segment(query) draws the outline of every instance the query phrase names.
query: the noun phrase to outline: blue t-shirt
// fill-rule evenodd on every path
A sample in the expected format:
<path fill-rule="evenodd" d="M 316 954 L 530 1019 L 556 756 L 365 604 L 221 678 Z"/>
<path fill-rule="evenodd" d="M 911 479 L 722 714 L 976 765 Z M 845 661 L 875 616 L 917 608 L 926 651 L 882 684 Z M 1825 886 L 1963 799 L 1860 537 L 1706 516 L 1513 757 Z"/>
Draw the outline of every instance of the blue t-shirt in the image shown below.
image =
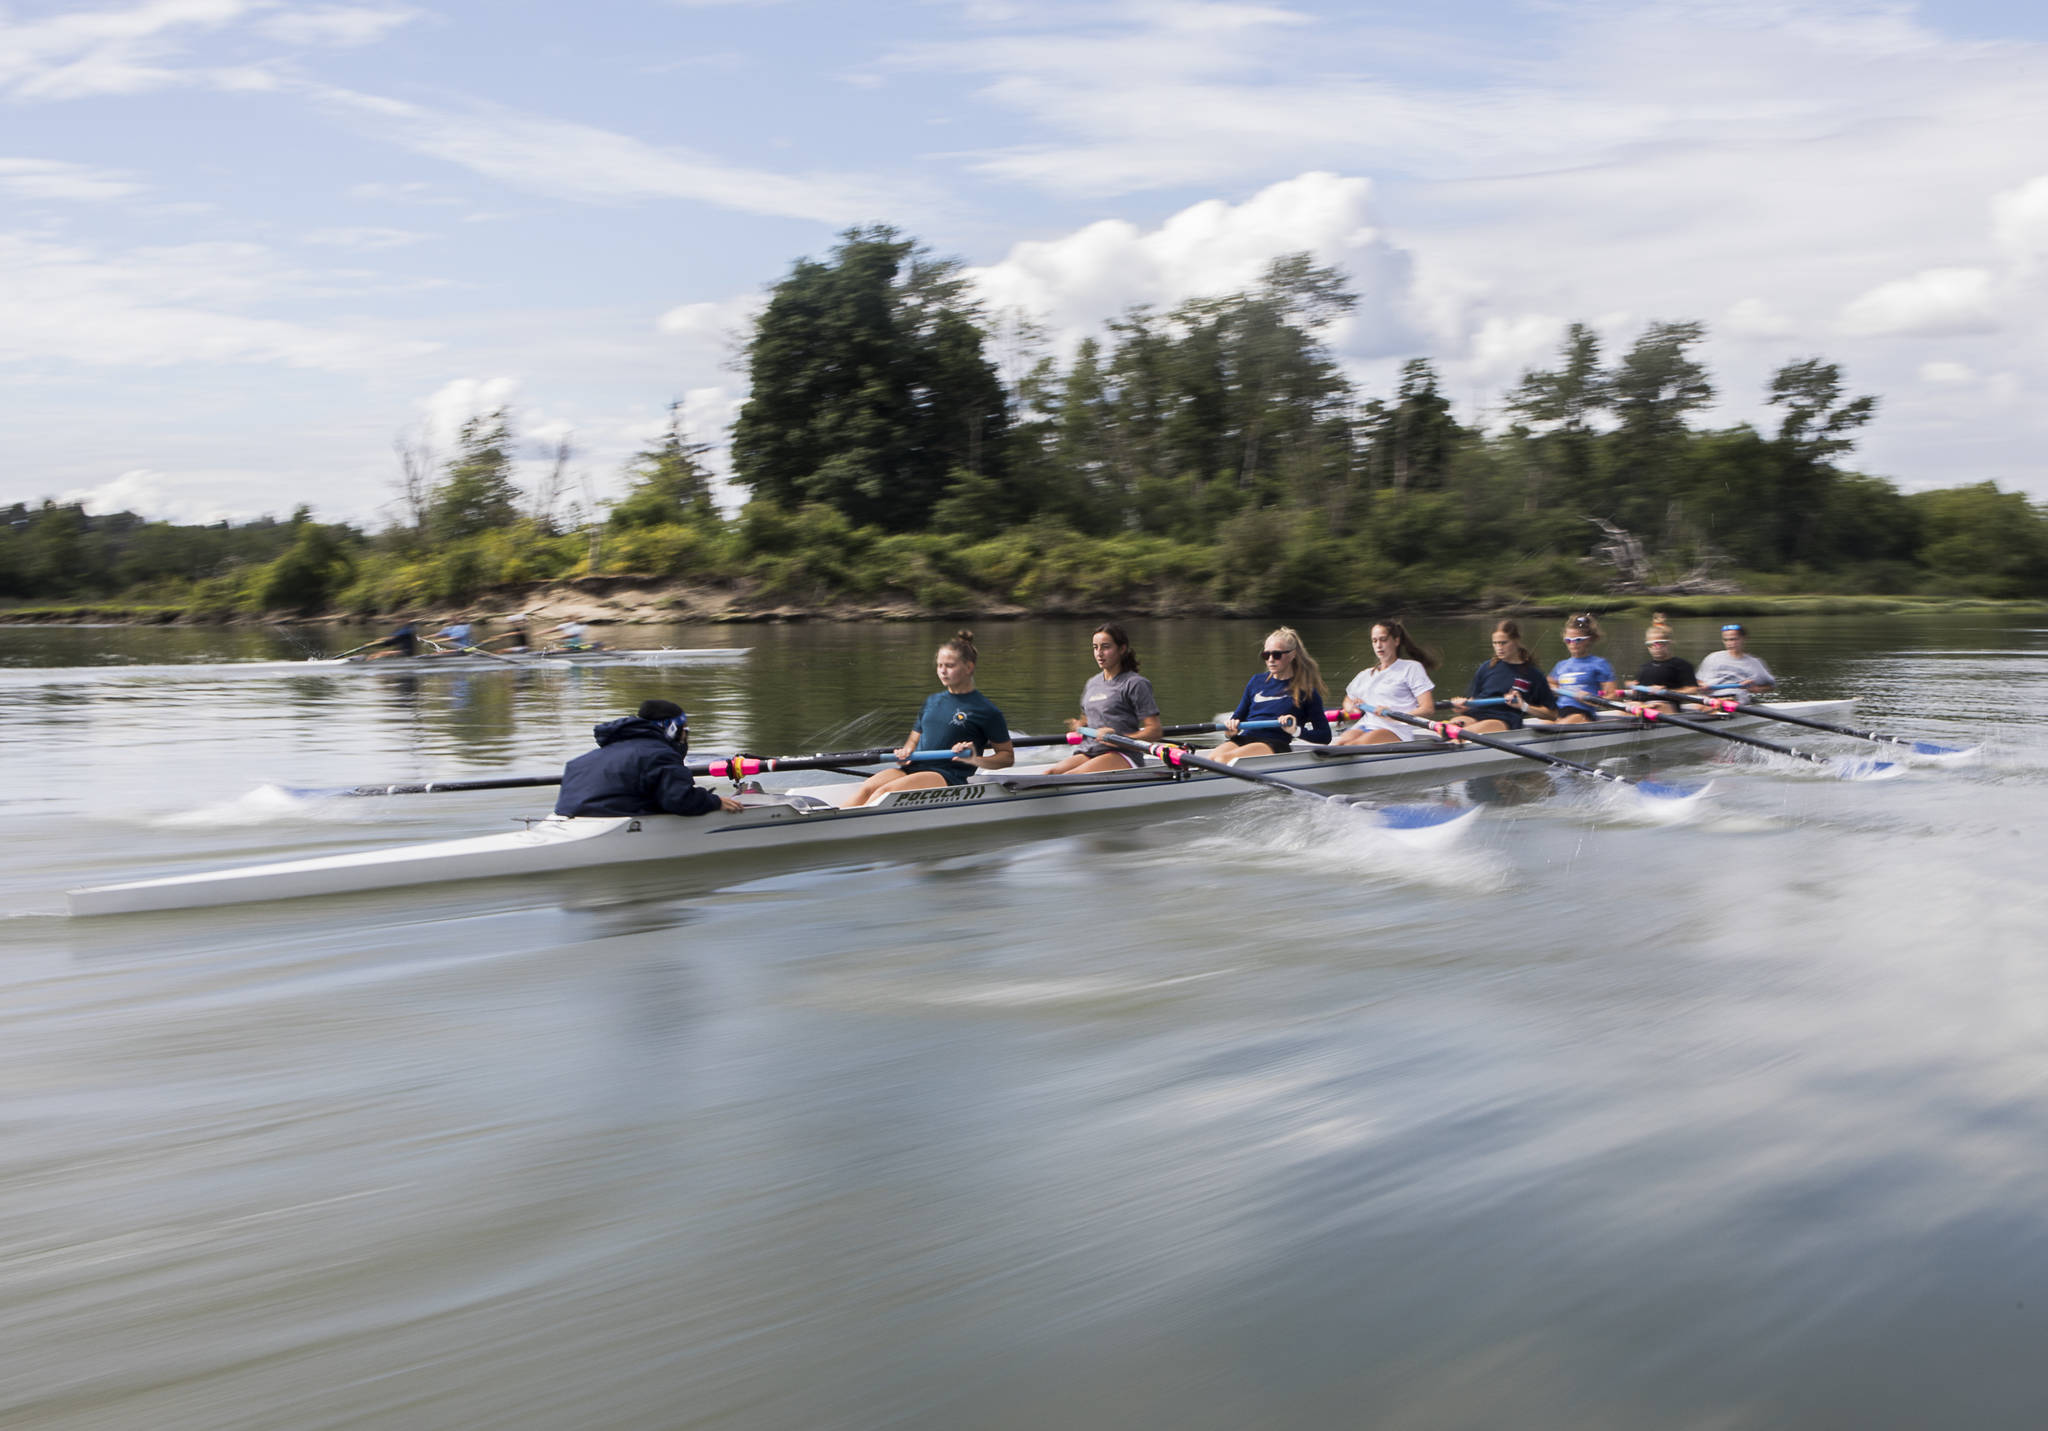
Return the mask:
<path fill-rule="evenodd" d="M 1276 719 L 1292 715 L 1299 723 L 1299 738 L 1314 744 L 1327 744 L 1331 738 L 1331 728 L 1326 714 L 1324 696 L 1320 690 L 1312 691 L 1307 701 L 1296 702 L 1287 682 L 1266 673 L 1259 673 L 1249 681 L 1232 715 L 1237 721 Z M 1282 731 L 1251 731 L 1245 735 L 1245 740 L 1269 743 L 1291 739 Z"/>
<path fill-rule="evenodd" d="M 1550 673 L 1550 680 L 1560 699 L 1561 708 L 1597 714 L 1597 709 L 1574 699 L 1575 694 L 1599 695 L 1604 685 L 1615 681 L 1615 673 L 1607 659 L 1597 656 L 1574 656 L 1557 661 Z"/>
<path fill-rule="evenodd" d="M 918 748 L 928 750 L 948 748 L 962 741 L 972 741 L 975 755 L 984 754 L 989 746 L 1007 742 L 1011 739 L 1003 713 L 977 690 L 959 696 L 943 689 L 927 698 L 915 727 L 919 734 Z M 978 769 L 956 760 L 911 762 L 911 770 L 950 770 L 965 777 Z"/>
<path fill-rule="evenodd" d="M 466 623 L 455 623 L 433 634 L 435 638 L 444 638 L 455 644 L 465 646 L 471 644 L 472 626 Z"/>

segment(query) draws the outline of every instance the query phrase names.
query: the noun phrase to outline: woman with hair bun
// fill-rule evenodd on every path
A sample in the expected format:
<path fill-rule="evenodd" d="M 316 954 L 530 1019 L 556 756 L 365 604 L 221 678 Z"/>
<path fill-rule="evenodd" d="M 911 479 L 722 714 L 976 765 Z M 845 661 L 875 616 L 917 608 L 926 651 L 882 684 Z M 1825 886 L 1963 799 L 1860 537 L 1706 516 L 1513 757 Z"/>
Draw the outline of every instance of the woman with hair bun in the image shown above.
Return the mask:
<path fill-rule="evenodd" d="M 1652 690 L 1698 691 L 1697 676 L 1691 663 L 1674 653 L 1672 643 L 1673 634 L 1663 613 L 1656 612 L 1645 634 L 1646 660 L 1638 669 L 1634 684 Z M 1678 702 L 1653 700 L 1635 703 L 1665 712 L 1677 711 Z"/>
<path fill-rule="evenodd" d="M 1139 660 L 1123 627 L 1107 621 L 1092 632 L 1092 653 L 1100 671 L 1084 685 L 1081 702 L 1082 718 L 1067 721 L 1068 729 L 1108 730 L 1145 743 L 1159 740 L 1163 729 L 1160 711 L 1150 681 L 1139 673 Z M 1047 774 L 1087 773 L 1135 768 L 1144 758 L 1116 750 L 1098 741 L 1090 740 L 1075 753 L 1047 767 Z"/>
<path fill-rule="evenodd" d="M 1453 698 L 1451 704 L 1460 712 L 1449 721 L 1481 734 L 1521 728 L 1526 717 L 1553 718 L 1555 698 L 1546 677 L 1522 638 L 1517 621 L 1505 619 L 1498 622 L 1491 636 L 1492 657 L 1475 672 L 1465 697 Z M 1487 711 L 1485 717 L 1466 713 L 1475 706 Z"/>
<path fill-rule="evenodd" d="M 1612 700 L 1620 693 L 1615 674 L 1608 660 L 1592 653 L 1602 634 L 1595 616 L 1589 612 L 1568 618 L 1562 636 L 1568 654 L 1551 668 L 1549 678 L 1559 698 L 1559 723 L 1583 723 L 1595 718 L 1599 709 L 1576 698 L 1588 694 Z"/>
<path fill-rule="evenodd" d="M 846 804 L 848 808 L 864 805 L 885 791 L 922 789 L 964 784 L 976 769 L 1007 769 L 1014 761 L 1014 747 L 1003 713 L 974 688 L 978 654 L 970 631 L 962 630 L 936 649 L 936 674 L 943 688 L 926 699 L 916 726 L 896 752 L 897 768 L 870 775 Z M 918 751 L 950 749 L 949 759 L 911 760 Z"/>

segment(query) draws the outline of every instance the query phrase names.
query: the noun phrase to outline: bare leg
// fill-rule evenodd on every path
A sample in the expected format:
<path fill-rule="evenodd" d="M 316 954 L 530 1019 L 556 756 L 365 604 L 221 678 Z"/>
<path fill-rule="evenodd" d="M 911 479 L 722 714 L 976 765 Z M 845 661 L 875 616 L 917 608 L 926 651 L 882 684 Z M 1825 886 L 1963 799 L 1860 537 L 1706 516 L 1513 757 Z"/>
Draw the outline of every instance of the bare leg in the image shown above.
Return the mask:
<path fill-rule="evenodd" d="M 1225 763 L 1234 763 L 1245 756 L 1260 755 L 1270 755 L 1275 753 L 1271 747 L 1261 742 L 1250 742 L 1242 744 L 1232 741 L 1227 741 L 1207 752 L 1209 758 Z"/>
<path fill-rule="evenodd" d="M 947 784 L 944 777 L 935 771 L 911 772 L 898 769 L 881 771 L 867 778 L 853 797 L 841 808 L 854 808 L 867 804 L 879 795 L 889 790 L 933 788 Z"/>
<path fill-rule="evenodd" d="M 1402 738 L 1394 732 L 1380 727 L 1354 727 L 1333 740 L 1332 745 L 1367 745 L 1397 742 Z"/>

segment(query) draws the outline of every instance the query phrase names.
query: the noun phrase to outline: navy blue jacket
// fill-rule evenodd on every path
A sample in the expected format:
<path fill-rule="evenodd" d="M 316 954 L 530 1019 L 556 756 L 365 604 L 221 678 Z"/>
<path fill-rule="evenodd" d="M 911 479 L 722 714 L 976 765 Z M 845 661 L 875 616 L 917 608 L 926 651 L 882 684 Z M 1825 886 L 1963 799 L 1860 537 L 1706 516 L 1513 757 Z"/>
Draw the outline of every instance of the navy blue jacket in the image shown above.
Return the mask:
<path fill-rule="evenodd" d="M 555 814 L 575 816 L 624 816 L 658 813 L 699 816 L 720 809 L 719 797 L 696 787 L 681 753 L 663 737 L 657 724 L 633 716 L 602 723 L 592 730 L 599 748 L 570 760 L 565 767 Z"/>

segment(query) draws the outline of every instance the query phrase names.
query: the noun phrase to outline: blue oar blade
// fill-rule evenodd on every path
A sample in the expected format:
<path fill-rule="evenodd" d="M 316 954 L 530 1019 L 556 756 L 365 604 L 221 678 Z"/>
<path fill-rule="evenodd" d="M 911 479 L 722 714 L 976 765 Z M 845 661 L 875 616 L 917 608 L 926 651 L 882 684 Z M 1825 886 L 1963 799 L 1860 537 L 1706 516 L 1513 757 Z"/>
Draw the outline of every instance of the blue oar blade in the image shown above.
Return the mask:
<path fill-rule="evenodd" d="M 1842 780 L 1881 780 L 1899 777 L 1905 773 L 1905 767 L 1895 762 L 1859 758 L 1837 761 L 1831 772 Z"/>
<path fill-rule="evenodd" d="M 1392 830 L 1407 830 L 1429 828 L 1446 824 L 1477 812 L 1477 806 L 1457 806 L 1439 803 L 1399 805 L 1380 807 L 1372 812 L 1384 828 Z"/>
<path fill-rule="evenodd" d="M 1909 745 L 1913 753 L 1923 756 L 1952 759 L 1974 755 L 1979 750 L 1977 746 L 1963 747 L 1948 746 L 1929 741 L 1915 740 Z"/>
<path fill-rule="evenodd" d="M 1634 788 L 1645 797 L 1661 800 L 1684 800 L 1698 797 L 1708 789 L 1710 785 L 1682 785 L 1646 780 L 1636 781 Z"/>

